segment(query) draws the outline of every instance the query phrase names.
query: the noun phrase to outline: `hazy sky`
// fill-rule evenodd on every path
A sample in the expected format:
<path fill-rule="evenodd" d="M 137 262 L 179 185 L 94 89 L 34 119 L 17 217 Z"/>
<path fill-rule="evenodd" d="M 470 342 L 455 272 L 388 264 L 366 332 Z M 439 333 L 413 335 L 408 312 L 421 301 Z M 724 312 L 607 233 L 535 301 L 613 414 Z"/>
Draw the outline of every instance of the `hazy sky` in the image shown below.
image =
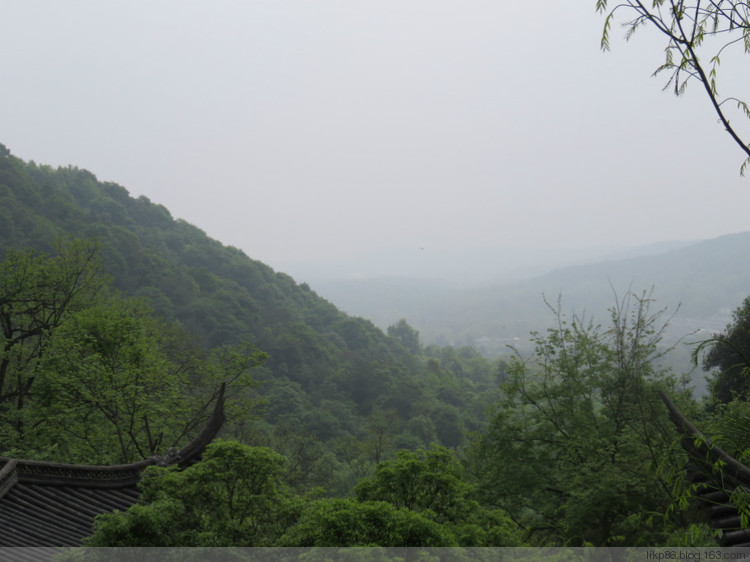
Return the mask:
<path fill-rule="evenodd" d="M 212 236 L 276 267 L 295 261 L 351 255 L 382 247 L 439 249 L 469 246 L 538 247 L 640 244 L 669 239 L 700 239 L 750 229 L 750 179 L 738 177 L 743 156 L 719 125 L 697 83 L 681 99 L 661 90 L 665 80 L 649 76 L 663 58 L 661 41 L 645 32 L 626 44 L 617 28 L 611 54 L 599 51 L 602 18 L 594 12 L 595 0 L 538 0 L 532 3 L 491 0 L 161 0 L 155 1 L 33 0 L 4 2 L 0 12 L 0 139 L 17 157 L 53 165 L 75 165 L 157 202 Z M 738 72 L 725 71 L 748 92 L 746 60 Z"/>

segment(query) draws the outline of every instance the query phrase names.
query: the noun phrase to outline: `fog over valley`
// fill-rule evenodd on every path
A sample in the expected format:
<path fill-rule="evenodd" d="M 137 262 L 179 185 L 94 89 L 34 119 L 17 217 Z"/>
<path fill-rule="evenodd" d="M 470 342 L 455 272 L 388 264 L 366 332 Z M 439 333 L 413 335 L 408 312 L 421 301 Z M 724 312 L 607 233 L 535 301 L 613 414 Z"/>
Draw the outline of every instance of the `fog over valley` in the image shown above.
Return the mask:
<path fill-rule="evenodd" d="M 750 233 L 745 232 L 705 241 L 665 242 L 627 249 L 587 249 L 549 254 L 531 252 L 521 255 L 501 251 L 483 250 L 472 253 L 446 254 L 428 263 L 425 250 L 414 250 L 411 262 L 403 255 L 381 255 L 381 261 L 344 263 L 301 270 L 296 275 L 301 280 L 307 280 L 314 289 L 347 312 L 370 319 L 383 328 L 404 317 L 418 329 L 426 342 L 478 346 L 490 354 L 506 351 L 505 344 L 527 339 L 531 330 L 544 330 L 549 319 L 543 297 L 555 303 L 560 296 L 564 309 L 570 312 L 594 314 L 599 322 L 605 320 L 607 310 L 630 289 L 638 293 L 652 290 L 657 305 L 667 307 L 676 313 L 669 333 L 675 339 L 700 329 L 704 335 L 724 328 L 737 301 L 742 299 L 750 280 L 750 262 L 736 258 L 750 253 Z M 392 274 L 343 274 L 356 271 L 366 272 L 375 262 L 381 267 L 378 271 Z"/>

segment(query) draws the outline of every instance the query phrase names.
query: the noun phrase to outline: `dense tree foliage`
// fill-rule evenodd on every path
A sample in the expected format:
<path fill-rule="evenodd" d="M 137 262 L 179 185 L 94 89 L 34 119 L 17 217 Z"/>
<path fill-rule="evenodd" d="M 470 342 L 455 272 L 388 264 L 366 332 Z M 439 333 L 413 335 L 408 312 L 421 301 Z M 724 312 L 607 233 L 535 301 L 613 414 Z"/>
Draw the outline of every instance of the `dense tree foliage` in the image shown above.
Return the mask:
<path fill-rule="evenodd" d="M 428 450 L 400 451 L 395 458 L 379 464 L 373 476 L 361 480 L 356 486 L 356 496 L 359 501 L 377 501 L 386 502 L 396 508 L 415 512 L 444 526 L 461 546 L 519 546 L 522 541 L 519 528 L 502 509 L 487 509 L 474 499 L 475 488 L 466 481 L 463 466 L 453 453 L 443 447 L 433 447 Z"/>
<path fill-rule="evenodd" d="M 242 545 L 271 546 L 285 529 L 299 509 L 295 504 L 299 502 L 281 480 L 284 458 L 270 449 L 244 446 L 234 442 L 216 441 L 208 447 L 201 462 L 182 471 L 171 468 L 149 467 L 139 485 L 143 492 L 139 503 L 125 513 L 119 512 L 101 517 L 95 533 L 87 543 L 92 546 L 224 546 Z"/>
<path fill-rule="evenodd" d="M 326 498 L 296 494 L 283 480 L 285 458 L 266 448 L 250 447 L 227 441 L 217 441 L 208 447 L 203 461 L 182 471 L 165 468 L 150 467 L 141 483 L 143 494 L 139 503 L 127 511 L 100 517 L 95 533 L 87 543 L 91 546 L 379 546 L 405 547 L 426 546 L 503 546 L 520 544 L 520 536 L 515 525 L 500 511 L 485 511 L 467 497 L 471 488 L 462 479 L 460 464 L 448 450 L 437 448 L 427 451 L 400 454 L 398 459 L 381 463 L 375 477 L 360 482 L 356 499 Z"/>
<path fill-rule="evenodd" d="M 719 403 L 728 403 L 735 397 L 744 401 L 750 393 L 750 297 L 746 297 L 741 306 L 733 312 L 733 319 L 723 333 L 714 335 L 714 337 L 706 342 L 696 351 L 696 357 L 702 348 L 709 348 L 703 359 L 703 368 L 707 371 L 712 371 L 712 375 L 709 380 L 712 398 Z"/>
<path fill-rule="evenodd" d="M 46 432 L 57 431 L 59 437 L 53 440 L 70 451 L 89 446 L 92 451 L 106 450 L 108 441 L 117 441 L 119 448 L 119 459 L 127 463 L 155 454 L 163 447 L 165 438 L 171 444 L 172 439 L 164 433 L 179 433 L 180 427 L 167 429 L 170 421 L 178 424 L 188 416 L 187 402 L 181 395 L 185 390 L 178 375 L 159 341 L 160 331 L 151 321 L 152 316 L 139 310 L 134 303 L 123 301 L 89 308 L 72 315 L 51 336 L 39 369 L 36 384 L 36 408 L 32 415 L 43 421 Z"/>
<path fill-rule="evenodd" d="M 419 332 L 409 325 L 405 319 L 400 319 L 397 323 L 388 327 L 387 332 L 388 335 L 394 338 L 413 354 L 418 354 L 422 347 L 419 337 Z"/>
<path fill-rule="evenodd" d="M 656 391 L 661 387 L 677 398 L 685 394 L 678 381 L 654 367 L 663 326 L 660 322 L 662 311 L 651 314 L 648 295 L 628 295 L 611 310 L 611 325 L 606 329 L 578 317 L 567 318 L 557 307 L 555 328 L 535 336 L 536 352 L 529 361 L 515 355 L 508 366 L 501 399 L 495 406 L 489 428 L 474 444 L 472 456 L 484 502 L 506 509 L 526 529 L 533 543 L 576 545 L 661 544 L 680 523 L 648 514 L 672 512 L 672 482 L 663 468 L 679 464 L 671 456 L 674 433 Z"/>
<path fill-rule="evenodd" d="M 39 364 L 51 333 L 61 325 L 68 315 L 77 312 L 96 296 L 104 283 L 97 275 L 94 246 L 81 244 L 70 244 L 60 249 L 56 257 L 48 260 L 29 250 L 8 251 L 4 260 L 0 264 L 0 380 L 0 417 L 20 439 L 24 436 L 22 413 L 33 389 Z"/>
<path fill-rule="evenodd" d="M 208 355 L 189 345 L 190 337 L 175 323 L 158 318 L 142 299 L 125 298 L 110 289 L 108 281 L 96 267 L 96 248 L 89 244 L 73 242 L 62 245 L 53 258 L 32 252 L 9 252 L 0 265 L 0 315 L 3 325 L 0 360 L 4 392 L 0 401 L 0 450 L 5 454 L 69 461 L 124 463 L 159 454 L 185 440 L 205 418 L 218 387 L 228 387 L 229 407 L 248 406 L 245 389 L 253 383 L 248 371 L 263 362 L 265 355 L 250 347 L 220 348 Z"/>

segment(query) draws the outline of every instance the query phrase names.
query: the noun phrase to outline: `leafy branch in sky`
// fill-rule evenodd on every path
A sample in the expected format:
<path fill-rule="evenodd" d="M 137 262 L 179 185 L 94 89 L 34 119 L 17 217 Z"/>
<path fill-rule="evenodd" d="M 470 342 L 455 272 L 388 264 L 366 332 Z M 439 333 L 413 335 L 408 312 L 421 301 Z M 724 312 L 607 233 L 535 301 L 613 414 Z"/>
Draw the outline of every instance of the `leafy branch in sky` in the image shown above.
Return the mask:
<path fill-rule="evenodd" d="M 669 73 L 669 79 L 664 88 L 672 88 L 676 95 L 682 95 L 690 81 L 698 81 L 706 92 L 713 108 L 726 131 L 747 156 L 741 168 L 742 176 L 750 162 L 750 132 L 742 130 L 730 119 L 734 116 L 750 121 L 750 107 L 746 101 L 733 97 L 720 97 L 717 83 L 722 57 L 730 54 L 730 49 L 741 46 L 746 54 L 750 54 L 750 2 L 734 0 L 705 1 L 701 0 L 653 0 L 647 3 L 636 0 L 620 2 L 610 9 L 608 0 L 596 0 L 596 11 L 606 14 L 601 43 L 602 50 L 609 50 L 612 24 L 617 13 L 623 11 L 629 13 L 623 25 L 626 29 L 625 39 L 630 39 L 640 27 L 653 27 L 667 38 L 664 63 L 655 70 L 654 75 Z"/>

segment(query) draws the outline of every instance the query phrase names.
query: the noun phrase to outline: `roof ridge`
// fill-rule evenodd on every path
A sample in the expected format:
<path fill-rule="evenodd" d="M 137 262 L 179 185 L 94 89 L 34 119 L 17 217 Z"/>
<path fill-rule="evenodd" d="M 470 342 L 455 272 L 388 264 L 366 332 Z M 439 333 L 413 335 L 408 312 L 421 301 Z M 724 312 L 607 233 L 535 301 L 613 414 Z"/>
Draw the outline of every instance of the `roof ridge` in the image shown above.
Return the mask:
<path fill-rule="evenodd" d="M 204 449 L 216 436 L 219 432 L 225 420 L 225 415 L 224 408 L 226 383 L 222 381 L 216 399 L 216 403 L 210 417 L 199 434 L 192 440 L 185 445 L 176 453 L 172 463 L 177 463 L 180 467 L 184 467 L 198 461 Z"/>
<path fill-rule="evenodd" d="M 0 498 L 11 488 L 13 487 L 18 480 L 16 467 L 18 462 L 14 459 L 8 459 L 0 471 Z"/>
<path fill-rule="evenodd" d="M 698 453 L 704 455 L 703 462 L 712 459 L 720 461 L 726 466 L 722 471 L 725 476 L 730 476 L 734 481 L 746 487 L 750 487 L 750 468 L 725 451 L 713 442 L 688 421 L 685 416 L 669 398 L 663 390 L 658 391 L 669 411 L 670 417 L 677 428 L 684 436 L 694 441 L 692 447 Z M 682 447 L 687 449 L 686 442 Z"/>
<path fill-rule="evenodd" d="M 216 403 L 211 415 L 199 434 L 177 451 L 173 448 L 164 455 L 155 455 L 133 463 L 114 465 L 94 465 L 18 459 L 5 457 L 0 457 L 0 463 L 6 462 L 0 472 L 0 497 L 18 482 L 61 486 L 68 485 L 103 488 L 113 488 L 133 485 L 139 481 L 143 470 L 151 465 L 168 466 L 176 464 L 182 467 L 188 466 L 199 459 L 203 450 L 218 433 L 225 419 L 224 408 L 225 383 L 222 383 L 216 396 Z"/>

